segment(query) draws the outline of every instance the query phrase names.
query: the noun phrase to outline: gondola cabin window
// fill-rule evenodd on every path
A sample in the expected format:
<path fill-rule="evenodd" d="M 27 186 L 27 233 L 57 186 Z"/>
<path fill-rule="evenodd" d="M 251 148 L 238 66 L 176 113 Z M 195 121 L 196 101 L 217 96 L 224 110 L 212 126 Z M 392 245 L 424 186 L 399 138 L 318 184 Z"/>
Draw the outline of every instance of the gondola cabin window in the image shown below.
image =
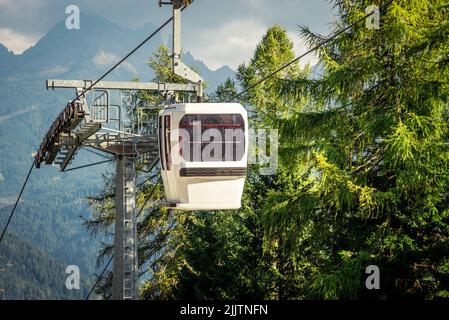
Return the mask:
<path fill-rule="evenodd" d="M 163 126 L 163 116 L 159 116 L 159 136 L 158 141 L 160 153 L 160 158 L 162 170 L 166 170 L 165 159 L 162 155 L 164 136 L 164 134 L 162 130 Z"/>
<path fill-rule="evenodd" d="M 171 129 L 171 115 L 165 115 L 164 120 L 164 132 L 165 144 L 164 142 L 165 150 L 165 158 L 166 166 L 167 170 L 171 170 L 171 145 L 170 141 Z"/>
<path fill-rule="evenodd" d="M 181 120 L 179 126 L 179 152 L 183 159 L 188 162 L 199 162 L 222 161 L 226 162 L 233 161 L 241 161 L 245 153 L 245 128 L 243 116 L 239 114 L 187 114 Z"/>

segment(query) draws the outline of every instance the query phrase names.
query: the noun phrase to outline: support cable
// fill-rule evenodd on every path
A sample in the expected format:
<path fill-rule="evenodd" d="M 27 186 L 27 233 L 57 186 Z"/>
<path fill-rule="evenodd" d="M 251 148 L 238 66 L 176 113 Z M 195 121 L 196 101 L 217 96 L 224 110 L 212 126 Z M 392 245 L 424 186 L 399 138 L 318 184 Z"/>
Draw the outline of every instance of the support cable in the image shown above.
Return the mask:
<path fill-rule="evenodd" d="M 80 148 L 86 151 L 99 156 L 107 159 L 112 159 L 114 158 L 105 155 L 101 153 L 90 149 L 86 147 L 83 146 Z"/>
<path fill-rule="evenodd" d="M 114 161 L 114 159 L 108 159 L 110 160 L 106 160 L 99 162 L 89 164 L 76 167 L 72 168 L 70 168 L 63 171 L 66 172 L 72 171 L 89 167 L 99 165 L 106 163 L 108 163 Z"/>
<path fill-rule="evenodd" d="M 88 87 L 84 89 L 79 93 L 77 95 L 68 105 L 68 108 L 71 104 L 73 106 L 77 100 L 83 96 L 102 80 L 105 78 L 132 55 L 137 51 L 146 43 L 171 22 L 173 21 L 173 17 L 171 17 L 166 21 L 158 28 L 140 43 L 125 56 L 109 69 L 99 78 L 88 86 Z M 36 160 L 36 166 L 39 167 L 43 157 L 46 151 L 46 147 L 42 150 L 39 150 Z M 181 12 L 185 10 L 189 6 L 193 0 L 181 8 Z M 46 136 L 43 143 L 41 145 L 45 146 L 48 142 Z"/>
<path fill-rule="evenodd" d="M 108 70 L 99 78 L 95 81 L 88 87 L 78 94 L 76 98 L 72 100 L 72 104 L 73 103 L 82 96 L 89 91 L 97 84 L 106 77 L 113 71 L 121 64 L 137 51 L 147 42 L 165 27 L 171 22 L 173 21 L 173 17 L 172 17 L 167 20 L 158 28 L 145 39 L 141 42 L 132 50 L 125 56 L 113 66 Z M 185 10 L 187 7 L 187 5 L 181 8 L 181 12 Z"/>
<path fill-rule="evenodd" d="M 29 170 L 16 201 L 12 210 L 5 226 L 0 237 L 0 244 L 3 239 L 9 225 L 11 221 L 21 197 L 29 179 L 34 167 L 34 160 Z"/>
<path fill-rule="evenodd" d="M 375 13 L 377 11 L 372 11 L 356 21 L 345 28 L 335 33 L 335 34 L 324 40 L 303 54 L 299 56 L 294 59 L 268 75 L 259 80 L 255 83 L 246 88 L 240 92 L 234 95 L 232 99 L 234 99 L 238 97 L 257 86 L 275 75 L 288 67 L 292 65 L 301 59 L 317 50 L 326 44 L 331 42 L 335 40 L 339 36 L 344 33 L 348 31 L 358 24 L 364 21 Z M 390 0 L 381 6 L 379 10 L 380 10 L 390 5 L 394 0 Z"/>

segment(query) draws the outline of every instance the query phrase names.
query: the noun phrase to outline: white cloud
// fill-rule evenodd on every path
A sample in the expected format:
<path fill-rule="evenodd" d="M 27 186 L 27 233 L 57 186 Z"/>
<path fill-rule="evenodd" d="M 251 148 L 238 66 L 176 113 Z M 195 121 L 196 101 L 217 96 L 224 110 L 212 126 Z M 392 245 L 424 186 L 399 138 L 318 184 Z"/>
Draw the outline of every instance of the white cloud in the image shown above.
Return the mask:
<path fill-rule="evenodd" d="M 303 39 L 296 33 L 292 32 L 287 32 L 288 37 L 291 39 L 294 45 L 294 51 L 296 56 L 299 56 L 305 53 L 310 49 Z M 307 64 L 313 65 L 317 64 L 319 60 L 318 56 L 314 53 L 311 53 L 299 60 L 301 66 L 305 66 Z"/>
<path fill-rule="evenodd" d="M 194 57 L 203 61 L 210 68 L 214 70 L 224 65 L 228 65 L 235 70 L 242 62 L 248 62 L 269 26 L 265 25 L 260 21 L 255 19 L 247 19 L 245 20 L 235 20 L 215 29 L 207 28 L 209 29 L 189 30 L 188 35 L 184 43 L 185 49 L 191 52 Z M 293 43 L 295 55 L 298 56 L 306 52 L 309 48 L 304 41 L 296 32 L 290 31 L 286 33 Z M 318 61 L 318 57 L 313 54 L 309 54 L 299 61 L 302 66 L 309 63 L 314 66 Z M 189 36 L 191 33 L 195 37 Z"/>
<path fill-rule="evenodd" d="M 0 42 L 16 54 L 20 54 L 24 51 L 37 43 L 41 36 L 22 34 L 7 28 L 0 28 Z"/>
<path fill-rule="evenodd" d="M 247 19 L 245 20 L 238 20 L 232 21 L 216 29 L 207 28 L 189 31 L 195 37 L 189 37 L 187 48 L 197 59 L 203 60 L 208 67 L 214 70 L 226 64 L 235 70 L 240 64 L 249 60 L 253 54 L 256 47 L 261 38 L 268 28 L 256 19 Z"/>
<path fill-rule="evenodd" d="M 0 182 L 4 181 L 5 179 L 1 171 L 0 172 Z"/>
<path fill-rule="evenodd" d="M 199 0 L 183 14 L 183 37 L 184 49 L 205 62 L 210 68 L 215 69 L 226 64 L 235 69 L 239 64 L 249 59 L 268 26 L 279 24 L 287 29 L 293 36 L 298 52 L 301 52 L 302 44 L 295 33 L 298 24 L 310 26 L 314 31 L 326 33 L 327 28 L 326 23 L 331 19 L 332 11 L 327 0 L 312 1 L 308 0 L 235 0 L 219 1 Z M 59 21 L 63 21 L 66 17 L 65 11 L 66 1 L 56 0 L 41 0 L 37 1 L 21 0 L 0 0 L 0 41 L 16 53 L 20 53 L 36 43 L 40 35 L 44 34 Z M 157 25 L 171 14 L 170 8 L 164 6 L 161 10 L 155 1 L 130 0 L 126 1 L 95 0 L 97 1 L 77 0 L 73 4 L 79 5 L 83 13 L 97 15 L 106 18 L 123 26 L 134 28 L 150 21 Z M 168 27 L 161 36 L 170 44 Z"/>

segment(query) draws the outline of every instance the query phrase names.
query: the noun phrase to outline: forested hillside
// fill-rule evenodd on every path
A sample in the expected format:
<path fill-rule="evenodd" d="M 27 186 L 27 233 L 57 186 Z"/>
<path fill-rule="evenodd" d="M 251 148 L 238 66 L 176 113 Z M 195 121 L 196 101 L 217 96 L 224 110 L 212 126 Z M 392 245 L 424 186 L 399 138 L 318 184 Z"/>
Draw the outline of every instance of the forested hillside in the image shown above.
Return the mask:
<path fill-rule="evenodd" d="M 81 290 L 68 290 L 65 286 L 66 277 L 69 275 L 65 273 L 67 265 L 49 255 L 38 247 L 22 240 L 22 239 L 10 233 L 0 247 L 0 299 L 83 299 L 89 290 L 84 275 L 81 275 Z"/>

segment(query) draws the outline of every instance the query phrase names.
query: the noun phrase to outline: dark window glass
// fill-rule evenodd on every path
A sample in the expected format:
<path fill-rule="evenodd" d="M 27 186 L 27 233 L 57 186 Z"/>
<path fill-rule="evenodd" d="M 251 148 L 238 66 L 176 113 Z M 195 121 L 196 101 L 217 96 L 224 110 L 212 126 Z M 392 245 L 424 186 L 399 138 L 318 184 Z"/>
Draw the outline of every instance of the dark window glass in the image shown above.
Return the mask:
<path fill-rule="evenodd" d="M 243 158 L 245 149 L 245 127 L 242 115 L 238 114 L 199 114 L 197 115 L 187 115 L 182 118 L 179 125 L 179 137 L 180 153 L 184 160 L 191 162 L 220 161 L 239 161 Z"/>
<path fill-rule="evenodd" d="M 164 129 L 165 135 L 165 158 L 167 170 L 171 170 L 171 144 L 170 140 L 171 126 L 171 116 L 167 115 L 165 117 Z"/>
<path fill-rule="evenodd" d="M 163 127 L 163 117 L 161 116 L 159 116 L 159 155 L 161 163 L 162 169 L 163 170 L 165 170 L 165 160 L 163 154 L 163 144 L 164 140 Z"/>

